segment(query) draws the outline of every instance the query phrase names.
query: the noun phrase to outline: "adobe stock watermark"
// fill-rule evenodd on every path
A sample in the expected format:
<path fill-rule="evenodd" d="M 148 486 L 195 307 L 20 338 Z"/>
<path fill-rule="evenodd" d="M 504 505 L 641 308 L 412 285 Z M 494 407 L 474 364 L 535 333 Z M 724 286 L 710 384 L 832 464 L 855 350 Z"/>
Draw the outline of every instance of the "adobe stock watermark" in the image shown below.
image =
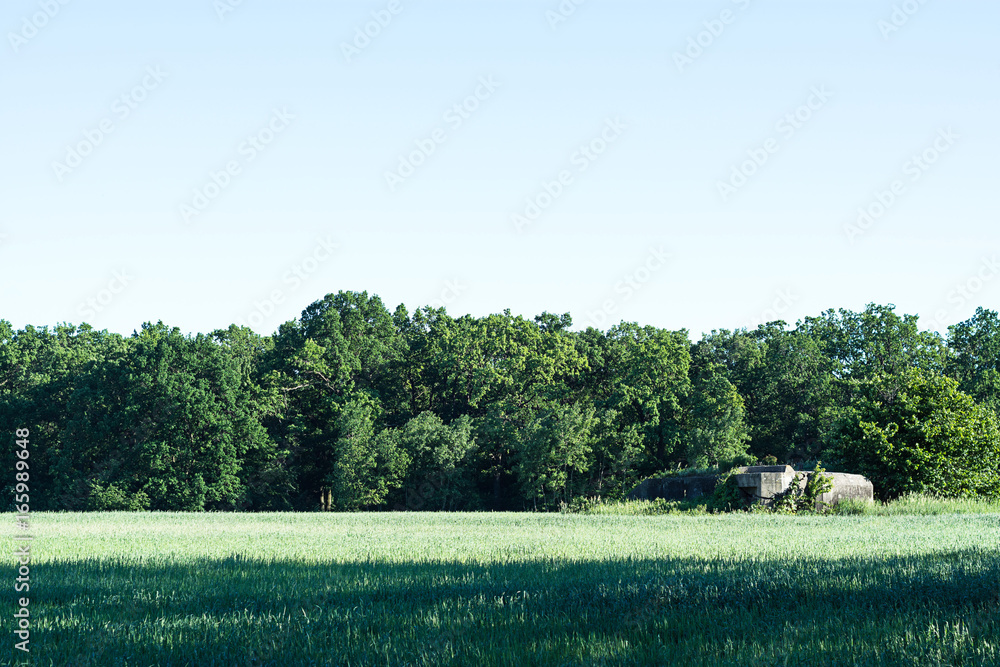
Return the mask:
<path fill-rule="evenodd" d="M 149 98 L 150 93 L 158 88 L 169 75 L 158 66 L 148 66 L 140 82 L 115 99 L 110 108 L 111 115 L 99 121 L 95 127 L 83 131 L 83 139 L 73 145 L 68 145 L 62 162 L 52 161 L 52 169 L 58 181 L 62 183 L 64 179 L 83 164 L 86 158 L 92 154 L 116 129 L 116 121 L 120 123 L 129 118 L 136 109 Z"/>
<path fill-rule="evenodd" d="M 557 7 L 546 11 L 545 17 L 549 24 L 552 31 L 555 31 L 560 24 L 564 23 L 575 14 L 577 8 L 584 4 L 587 0 L 561 0 Z"/>
<path fill-rule="evenodd" d="M 518 233 L 535 221 L 560 198 L 575 182 L 574 169 L 561 169 L 551 181 L 542 180 L 540 189 L 534 194 L 527 197 L 525 205 L 521 212 L 512 214 L 511 219 L 515 229 Z M 607 151 L 609 147 L 619 139 L 628 126 L 621 121 L 620 117 L 606 119 L 603 128 L 600 133 L 588 142 L 580 145 L 569 158 L 570 165 L 575 168 L 576 173 L 582 174 Z"/>
<path fill-rule="evenodd" d="M 355 35 L 351 42 L 341 42 L 340 47 L 346 61 L 350 64 L 354 58 L 360 55 L 393 21 L 395 16 L 399 15 L 403 9 L 401 0 L 389 0 L 385 8 L 371 12 L 372 20 L 355 28 Z"/>
<path fill-rule="evenodd" d="M 436 471 L 429 473 L 418 487 L 407 486 L 404 492 L 405 503 L 396 503 L 392 510 L 396 511 L 419 511 L 425 508 L 430 499 L 435 493 L 446 490 L 452 486 L 456 477 L 460 477 L 460 471 L 456 468 L 451 468 L 445 471 Z"/>
<path fill-rule="evenodd" d="M 431 131 L 427 137 L 414 141 L 415 149 L 405 155 L 399 154 L 397 167 L 394 171 L 385 170 L 384 177 L 390 192 L 394 192 L 424 164 L 448 138 L 448 131 L 439 127 Z M 491 76 L 484 76 L 479 78 L 477 87 L 461 101 L 451 106 L 443 113 L 442 118 L 452 131 L 458 130 L 478 110 L 484 102 L 490 99 L 498 88 L 502 85 Z"/>
<path fill-rule="evenodd" d="M 462 285 L 456 278 L 451 280 L 446 280 L 444 288 L 440 291 L 439 296 L 431 301 L 429 305 L 434 309 L 446 308 L 458 300 L 467 289 L 466 285 Z"/>
<path fill-rule="evenodd" d="M 1000 262 L 995 254 L 988 257 L 982 257 L 978 268 L 965 279 L 955 283 L 946 296 L 946 301 L 952 307 L 936 309 L 933 318 L 928 322 L 932 329 L 941 330 L 947 327 L 952 314 L 970 303 L 983 290 L 987 287 L 996 276 L 1000 274 Z"/>
<path fill-rule="evenodd" d="M 877 220 L 881 220 L 907 190 L 907 180 L 911 183 L 916 183 L 940 158 L 944 153 L 948 152 L 961 137 L 950 127 L 939 129 L 934 141 L 922 151 L 914 154 L 904 163 L 901 169 L 903 178 L 895 179 L 884 189 L 876 191 L 872 200 L 867 204 L 857 208 L 857 216 L 854 222 L 845 224 L 843 228 L 849 242 L 853 245 L 856 238 L 868 232 Z"/>
<path fill-rule="evenodd" d="M 31 543 L 34 538 L 29 532 L 31 528 L 30 504 L 29 443 L 30 431 L 26 428 L 20 428 L 15 431 L 15 451 L 16 455 L 14 476 L 15 526 L 21 532 L 14 537 L 15 545 L 14 555 L 18 563 L 17 576 L 13 588 L 16 593 L 30 593 Z M 13 614 L 15 626 L 13 633 L 20 641 L 14 643 L 15 649 L 30 654 L 30 634 L 31 628 L 30 597 L 20 597 L 17 601 L 17 609 Z"/>
<path fill-rule="evenodd" d="M 602 329 L 610 322 L 609 318 L 617 312 L 619 307 L 631 300 L 667 263 L 671 256 L 661 248 L 651 248 L 648 251 L 646 258 L 633 270 L 622 277 L 613 287 L 614 295 L 602 301 L 600 308 L 594 311 L 588 311 L 588 320 L 595 328 Z"/>
<path fill-rule="evenodd" d="M 30 16 L 23 16 L 19 32 L 8 31 L 8 39 L 15 54 L 32 39 L 36 37 L 60 12 L 63 7 L 69 4 L 72 0 L 38 0 L 39 11 L 34 13 Z"/>
<path fill-rule="evenodd" d="M 702 22 L 704 29 L 688 39 L 686 48 L 681 51 L 674 51 L 673 59 L 679 73 L 683 73 L 685 68 L 691 65 L 704 54 L 705 50 L 711 47 L 722 35 L 728 26 L 734 24 L 738 16 L 733 10 L 728 8 L 721 11 L 717 17 Z M 737 5 L 740 11 L 744 11 L 750 7 L 752 0 L 730 0 L 733 4 Z"/>
<path fill-rule="evenodd" d="M 213 7 L 221 23 L 226 20 L 227 15 L 232 13 L 243 4 L 244 0 L 213 0 Z"/>
<path fill-rule="evenodd" d="M 285 131 L 296 117 L 285 108 L 274 109 L 268 122 L 255 132 L 247 136 L 237 147 L 236 156 L 226 162 L 222 169 L 215 171 L 210 171 L 208 181 L 203 186 L 195 188 L 191 201 L 180 204 L 179 211 L 184 224 L 189 224 L 194 217 L 199 215 L 231 185 L 234 178 L 242 173 L 244 167 L 253 162 L 279 135 Z"/>
<path fill-rule="evenodd" d="M 313 247 L 305 257 L 291 265 L 282 276 L 282 287 L 273 289 L 264 297 L 255 301 L 252 308 L 245 318 L 238 319 L 237 323 L 242 326 L 258 327 L 265 323 L 277 310 L 279 306 L 285 302 L 289 293 L 298 289 L 326 263 L 333 257 L 340 246 L 329 235 L 324 238 L 317 238 Z"/>
<path fill-rule="evenodd" d="M 101 289 L 94 295 L 87 298 L 78 305 L 78 313 L 85 321 L 89 318 L 94 318 L 111 306 L 117 296 L 126 290 L 133 281 L 133 277 L 128 274 L 126 269 L 112 272 L 112 277 L 107 283 L 105 287 Z"/>
<path fill-rule="evenodd" d="M 733 168 L 727 181 L 716 181 L 716 188 L 725 203 L 750 181 L 749 180 L 769 161 L 770 157 L 781 149 L 781 141 L 773 136 L 765 140 L 760 146 L 746 150 L 747 158 Z M 813 118 L 814 114 L 824 107 L 834 94 L 823 85 L 812 87 L 804 103 L 792 111 L 787 113 L 775 123 L 774 128 L 785 141 L 789 140 Z"/>
<path fill-rule="evenodd" d="M 900 4 L 893 4 L 892 11 L 888 19 L 881 19 L 877 22 L 877 26 L 883 37 L 887 41 L 892 33 L 896 32 L 906 25 L 913 16 L 917 14 L 929 0 L 906 0 Z"/>
<path fill-rule="evenodd" d="M 759 325 L 780 320 L 784 320 L 784 316 L 788 311 L 799 299 L 790 289 L 786 289 L 777 291 L 774 299 L 769 307 L 762 310 L 758 316 L 748 319 L 742 328 L 750 331 L 755 330 Z"/>

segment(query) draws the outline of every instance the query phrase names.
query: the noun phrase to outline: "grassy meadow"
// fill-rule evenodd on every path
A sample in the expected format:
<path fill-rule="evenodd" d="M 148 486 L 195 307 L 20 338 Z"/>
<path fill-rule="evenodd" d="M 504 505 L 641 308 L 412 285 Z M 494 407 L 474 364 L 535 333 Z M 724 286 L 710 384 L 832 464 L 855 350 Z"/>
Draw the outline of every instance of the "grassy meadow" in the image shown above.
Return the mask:
<path fill-rule="evenodd" d="M 299 514 L 66 513 L 33 515 L 31 665 L 720 665 L 1000 665 L 1000 513 L 922 513 L 834 516 L 791 516 L 745 513 L 709 515 L 357 513 Z M 10 633 L 3 664 L 17 664 Z M 9 610 L 15 605 L 12 586 L 5 586 Z M 13 535 L 14 515 L 3 517 Z"/>

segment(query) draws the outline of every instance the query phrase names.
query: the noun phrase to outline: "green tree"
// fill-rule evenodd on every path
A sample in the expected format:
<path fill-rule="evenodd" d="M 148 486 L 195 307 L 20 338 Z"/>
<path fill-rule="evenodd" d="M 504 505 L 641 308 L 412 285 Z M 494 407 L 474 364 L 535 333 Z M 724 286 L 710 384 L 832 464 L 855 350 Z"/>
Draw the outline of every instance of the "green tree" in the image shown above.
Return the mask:
<path fill-rule="evenodd" d="M 399 417 L 403 423 L 423 412 L 431 411 L 449 421 L 465 413 L 469 404 L 462 399 L 452 372 L 454 361 L 451 350 L 456 343 L 467 344 L 462 338 L 467 334 L 468 319 L 460 325 L 446 313 L 445 308 L 435 309 L 428 307 L 416 310 L 411 317 L 404 307 L 399 306 L 393 316 L 394 323 L 403 341 L 403 356 L 395 361 L 392 371 L 399 389 L 400 402 Z"/>
<path fill-rule="evenodd" d="M 622 499 L 644 476 L 639 470 L 645 467 L 645 440 L 641 424 L 628 422 L 613 408 L 595 408 L 590 405 L 594 412 L 595 423 L 592 430 L 590 462 L 587 467 L 587 481 L 580 495 L 613 499 Z M 580 409 L 585 409 L 589 404 L 582 401 Z"/>
<path fill-rule="evenodd" d="M 996 311 L 986 310 L 980 307 L 971 319 L 949 327 L 948 344 L 952 354 L 947 367 L 947 374 L 958 381 L 960 390 L 970 395 L 979 402 L 991 408 L 995 413 L 1000 414 L 1000 320 Z"/>
<path fill-rule="evenodd" d="M 335 508 L 344 510 L 374 509 L 384 504 L 389 494 L 401 486 L 409 464 L 409 458 L 400 446 L 397 434 L 391 431 L 376 432 L 375 424 L 380 408 L 373 399 L 361 395 L 346 404 L 337 419 L 336 428 L 339 435 L 334 444 L 334 467 L 326 481 L 330 485 Z"/>
<path fill-rule="evenodd" d="M 781 462 L 814 459 L 821 453 L 820 429 L 825 412 L 837 404 L 834 370 L 837 365 L 823 350 L 817 340 L 800 326 L 789 332 L 775 327 L 766 332 L 758 332 L 765 347 L 760 372 L 762 376 L 762 395 L 758 403 L 759 411 L 752 435 L 756 441 L 752 453 L 761 458 L 769 454 L 776 456 Z"/>
<path fill-rule="evenodd" d="M 897 376 L 882 376 L 860 381 L 856 384 L 855 400 L 830 423 L 827 439 L 833 454 L 844 462 L 850 470 L 863 474 L 871 480 L 878 496 L 886 500 L 911 492 L 922 492 L 952 497 L 965 496 L 1000 497 L 1000 432 L 995 414 L 959 390 L 957 381 L 931 371 L 910 369 Z"/>
<path fill-rule="evenodd" d="M 450 425 L 446 424 L 434 413 L 425 411 L 407 422 L 399 431 L 399 443 L 411 462 L 404 487 L 405 492 L 398 502 L 400 507 L 413 510 L 454 510 L 468 508 L 475 505 L 474 496 L 473 469 L 476 444 L 472 421 L 468 416 L 459 417 Z"/>
<path fill-rule="evenodd" d="M 608 360 L 612 367 L 610 371 L 613 377 L 611 394 L 602 406 L 615 410 L 625 429 L 632 424 L 639 427 L 644 437 L 644 459 L 640 465 L 640 473 L 651 473 L 670 466 L 672 462 L 684 460 L 684 452 L 680 448 L 684 414 L 684 406 L 691 389 L 689 376 L 690 356 L 690 343 L 685 330 L 675 332 L 629 323 L 623 323 L 608 330 L 607 337 L 612 347 Z"/>
<path fill-rule="evenodd" d="M 573 474 L 586 472 L 591 451 L 591 433 L 595 423 L 593 408 L 583 409 L 576 405 L 560 405 L 556 404 L 539 414 L 521 430 L 516 471 L 521 490 L 525 498 L 534 503 L 541 502 L 550 508 L 560 500 L 567 501 L 571 498 L 574 489 Z"/>
<path fill-rule="evenodd" d="M 29 427 L 32 435 L 31 476 L 33 493 L 36 499 L 32 506 L 40 510 L 57 510 L 85 507 L 88 490 L 84 488 L 69 489 L 56 470 L 56 465 L 62 456 L 66 444 L 64 436 L 70 417 L 67 407 L 88 373 L 108 355 L 124 350 L 125 342 L 121 335 L 95 330 L 88 325 L 59 324 L 54 329 L 29 327 L 15 332 L 7 322 L 0 322 L 0 429 L 11 433 L 15 428 Z M 13 449 L 6 453 L 9 465 L 13 467 Z"/>
<path fill-rule="evenodd" d="M 240 508 L 248 510 L 285 511 L 295 509 L 291 502 L 296 492 L 295 477 L 288 468 L 288 449 L 278 449 L 275 442 L 264 430 L 263 424 L 281 410 L 282 394 L 276 387 L 266 385 L 263 375 L 264 361 L 273 349 L 273 339 L 258 335 L 248 328 L 232 325 L 227 329 L 213 332 L 212 337 L 230 360 L 238 374 L 243 405 L 248 411 L 248 422 L 254 432 L 254 440 L 262 446 L 249 448 L 241 463 L 241 481 L 245 492 L 239 503 Z"/>
<path fill-rule="evenodd" d="M 331 294 L 305 308 L 299 320 L 282 324 L 274 338 L 274 344 L 263 361 L 265 389 L 278 391 L 282 397 L 280 412 L 265 423 L 282 450 L 288 450 L 287 469 L 293 477 L 296 490 L 292 503 L 297 510 L 314 508 L 335 463 L 335 444 L 338 439 L 337 420 L 347 404 L 364 396 L 372 397 L 383 407 L 382 396 L 392 404 L 400 400 L 393 386 L 394 363 L 403 352 L 403 343 L 392 317 L 377 296 L 368 297 L 367 293 L 340 292 Z M 379 409 L 380 418 L 391 417 Z"/>
<path fill-rule="evenodd" d="M 100 363 L 94 363 L 67 404 L 69 419 L 61 437 L 63 446 L 54 470 L 67 507 L 71 499 L 85 498 L 90 506 L 106 508 L 110 498 L 122 496 L 148 499 L 148 509 L 189 511 L 236 508 L 243 496 L 242 467 L 247 458 L 260 459 L 273 450 L 273 444 L 259 422 L 252 395 L 248 395 L 236 360 L 209 336 L 184 337 L 177 328 L 144 324 L 123 349 L 112 350 Z"/>
<path fill-rule="evenodd" d="M 622 322 L 605 333 L 591 327 L 575 337 L 574 343 L 586 362 L 581 371 L 567 383 L 571 395 L 581 410 L 594 409 L 590 462 L 587 467 L 587 480 L 583 491 L 584 495 L 618 498 L 632 488 L 639 479 L 684 460 L 683 435 L 686 409 L 691 388 L 689 375 L 690 347 L 686 331 L 674 332 Z"/>
<path fill-rule="evenodd" d="M 799 325 L 799 329 L 809 333 L 820 345 L 824 354 L 837 363 L 833 371 L 838 378 L 861 381 L 877 377 L 901 377 L 905 371 L 915 368 L 943 372 L 948 355 L 944 342 L 937 333 L 919 330 L 917 315 L 896 315 L 894 305 L 869 304 L 863 312 L 858 313 L 843 309 L 826 311 L 819 317 L 808 317 Z"/>
<path fill-rule="evenodd" d="M 689 466 L 699 468 L 733 462 L 746 456 L 748 435 L 744 419 L 745 412 L 743 400 L 733 384 L 725 377 L 722 365 L 700 355 L 700 349 L 698 345 L 692 347 L 692 389 L 685 426 L 686 458 Z"/>
<path fill-rule="evenodd" d="M 788 331 L 784 322 L 778 321 L 759 326 L 755 331 L 714 331 L 699 341 L 692 353 L 700 366 L 709 363 L 715 364 L 716 372 L 732 384 L 743 401 L 744 424 L 750 439 L 748 450 L 756 458 L 774 456 L 782 461 L 811 458 L 818 454 L 820 421 L 823 412 L 833 404 L 834 396 L 831 386 L 833 364 L 810 334 L 800 329 Z M 733 416 L 740 411 L 732 405 Z"/>
<path fill-rule="evenodd" d="M 430 328 L 430 339 L 424 349 L 428 351 L 426 386 L 440 398 L 433 403 L 435 413 L 448 423 L 466 414 L 473 420 L 481 485 L 492 490 L 490 503 L 495 510 L 505 506 L 516 491 L 515 466 L 517 453 L 517 434 L 548 402 L 567 398 L 573 380 L 585 366 L 587 360 L 578 352 L 571 333 L 561 328 L 538 324 L 506 311 L 481 318 L 463 317 L 456 320 L 437 318 Z"/>

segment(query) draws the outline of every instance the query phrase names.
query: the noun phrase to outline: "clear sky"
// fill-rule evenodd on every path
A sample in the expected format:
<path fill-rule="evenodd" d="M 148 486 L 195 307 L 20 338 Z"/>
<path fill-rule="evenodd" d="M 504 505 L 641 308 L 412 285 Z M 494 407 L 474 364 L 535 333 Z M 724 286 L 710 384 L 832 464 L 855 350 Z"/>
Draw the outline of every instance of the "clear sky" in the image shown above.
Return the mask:
<path fill-rule="evenodd" d="M 882 302 L 920 316 L 923 327 L 941 330 L 972 315 L 977 305 L 997 309 L 1000 286 L 997 181 L 1000 150 L 1000 4 L 992 0 L 721 0 L 711 2 L 616 0 L 416 0 L 352 1 L 178 0 L 162 1 L 5 0 L 0 9 L 0 281 L 0 316 L 17 326 L 85 322 L 125 334 L 157 319 L 188 332 L 207 332 L 239 321 L 267 334 L 327 293 L 350 289 L 378 294 L 388 307 L 442 305 L 459 314 L 570 312 L 579 327 L 631 321 L 700 333 Z"/>

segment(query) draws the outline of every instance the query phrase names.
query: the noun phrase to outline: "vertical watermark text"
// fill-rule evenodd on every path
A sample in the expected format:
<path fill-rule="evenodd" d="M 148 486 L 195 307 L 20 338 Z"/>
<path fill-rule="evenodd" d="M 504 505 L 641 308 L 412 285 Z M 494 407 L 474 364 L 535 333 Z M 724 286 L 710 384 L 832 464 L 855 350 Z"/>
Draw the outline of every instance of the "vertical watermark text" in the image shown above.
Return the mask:
<path fill-rule="evenodd" d="M 29 438 L 30 432 L 28 428 L 16 429 L 16 456 L 14 476 L 15 503 L 16 515 L 15 521 L 18 532 L 15 536 L 15 557 L 18 563 L 17 575 L 13 589 L 18 593 L 30 593 L 31 542 L 33 538 L 30 534 Z M 17 601 L 16 610 L 14 614 L 15 624 L 14 634 L 20 641 L 15 642 L 15 648 L 26 653 L 30 653 L 30 597 L 20 597 Z"/>

